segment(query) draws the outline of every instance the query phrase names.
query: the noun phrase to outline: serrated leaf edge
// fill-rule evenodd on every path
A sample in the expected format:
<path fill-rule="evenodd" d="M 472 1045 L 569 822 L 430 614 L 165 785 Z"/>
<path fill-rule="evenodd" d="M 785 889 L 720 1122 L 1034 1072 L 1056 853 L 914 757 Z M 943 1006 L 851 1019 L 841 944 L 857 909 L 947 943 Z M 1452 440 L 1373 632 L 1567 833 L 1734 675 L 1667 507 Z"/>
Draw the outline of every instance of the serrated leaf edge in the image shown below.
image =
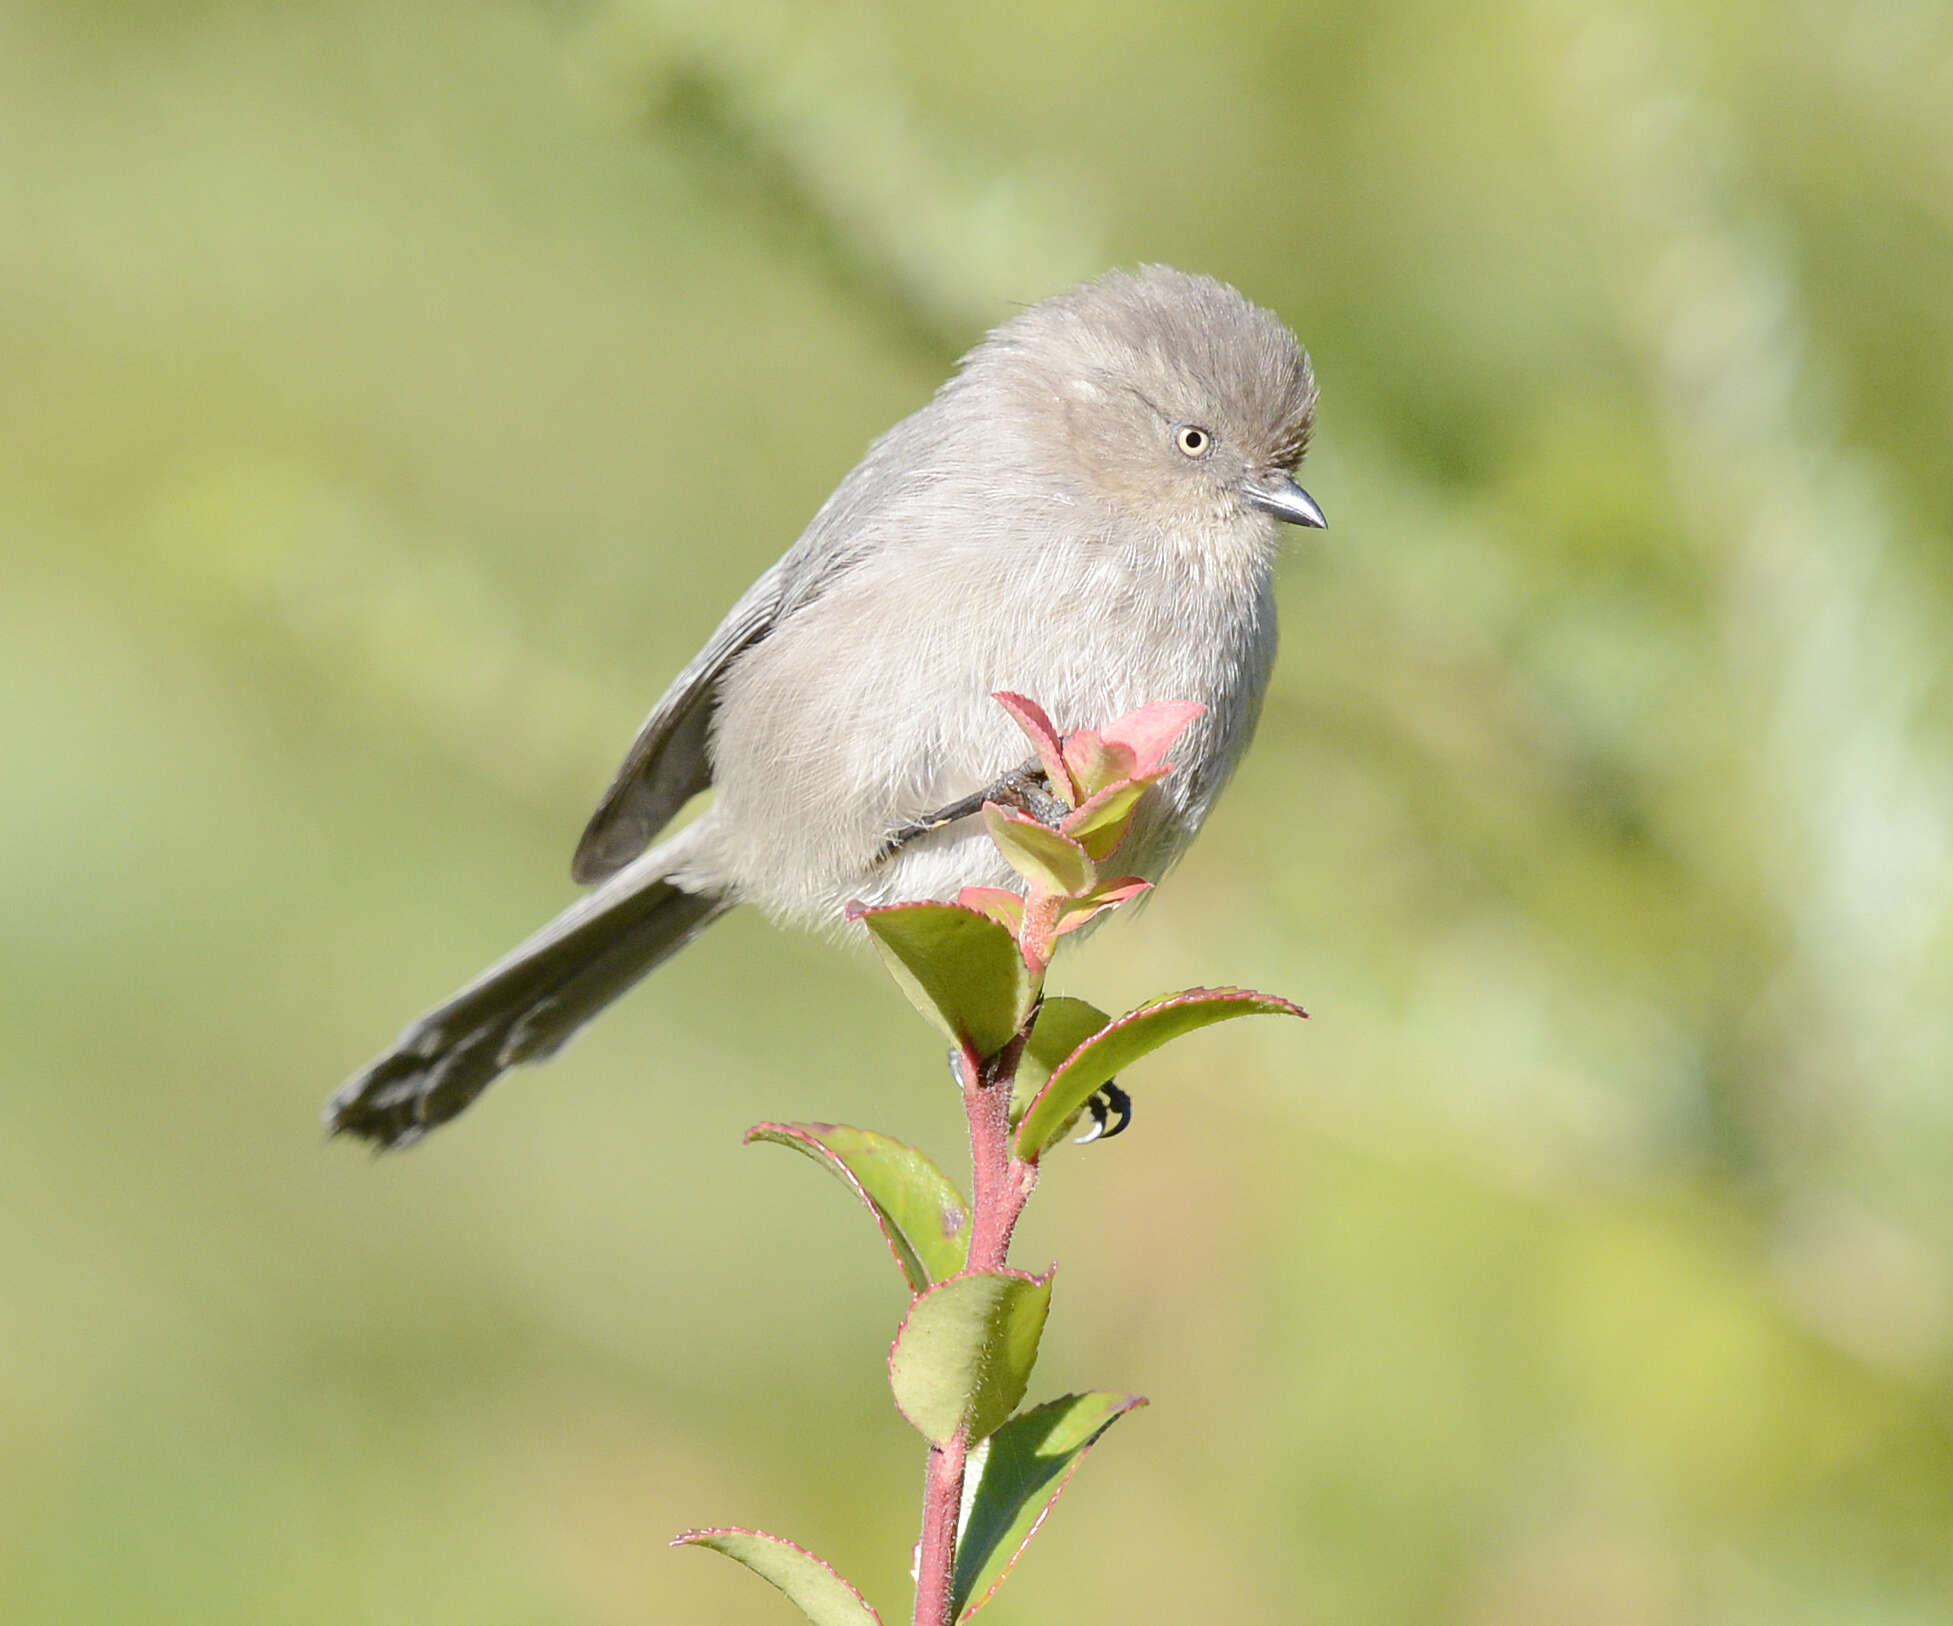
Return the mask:
<path fill-rule="evenodd" d="M 778 1590 L 805 1615 L 807 1611 L 792 1594 L 733 1554 L 711 1546 L 710 1537 L 738 1536 L 759 1539 L 789 1550 L 807 1559 L 825 1571 L 848 1592 L 874 1626 L 881 1626 L 881 1616 L 855 1585 L 818 1554 L 797 1543 L 761 1530 L 743 1527 L 703 1527 L 683 1531 L 667 1544 L 673 1547 L 701 1546 L 708 1550 L 719 1552 Z"/>
<path fill-rule="evenodd" d="M 1125 1404 L 1116 1411 L 1077 1449 L 1021 1540 L 982 1595 L 966 1607 L 957 1618 L 965 1622 L 993 1600 L 1057 1503 L 1085 1458 L 1114 1423 L 1134 1411 L 1150 1404 L 1148 1397 L 1141 1395 L 1126 1395 Z M 1061 1397 L 1041 1405 L 1055 1405 L 1083 1397 L 1075 1394 Z"/>
<path fill-rule="evenodd" d="M 1021 830 L 1035 833 L 1034 839 L 1024 841 L 1017 846 L 1042 870 L 1049 870 L 1053 880 L 1059 879 L 1054 868 L 1044 861 L 1035 844 L 1035 837 L 1049 837 L 1075 854 L 1084 878 L 1081 890 L 1088 890 L 1098 883 L 1098 863 L 1082 843 L 1061 829 L 1043 823 L 1030 815 L 994 802 L 986 802 L 982 809 L 986 831 L 1008 864 L 1031 887 L 1041 887 L 1040 877 L 1027 872 L 1020 863 L 1009 840 L 1010 831 Z M 1060 888 L 1062 896 L 1080 896 L 1080 891 Z"/>
<path fill-rule="evenodd" d="M 1032 745 L 1046 773 L 1052 792 L 1071 805 L 1076 805 L 1081 798 L 1055 726 L 1039 702 L 1012 691 L 1000 690 L 991 695 L 1007 712 L 1018 725 Z"/>
<path fill-rule="evenodd" d="M 910 1288 L 912 1300 L 934 1284 L 919 1253 L 910 1247 L 917 1268 L 925 1279 L 918 1285 L 903 1256 L 902 1245 L 907 1236 L 879 1202 L 869 1192 L 846 1162 L 822 1141 L 815 1131 L 849 1126 L 812 1121 L 787 1123 L 767 1121 L 752 1125 L 742 1138 L 742 1146 L 769 1141 L 779 1145 L 784 1138 L 812 1148 L 820 1161 L 843 1180 L 869 1212 Z M 967 1228 L 971 1222 L 970 1206 L 960 1190 L 927 1155 L 912 1147 L 883 1136 L 879 1137 L 915 1155 L 941 1178 L 961 1204 L 966 1228 L 964 1252 L 967 1257 Z M 861 1133 L 880 1134 L 873 1131 L 857 1131 Z"/>
<path fill-rule="evenodd" d="M 940 1444 L 907 1411 L 896 1388 L 894 1366 L 896 1353 L 915 1316 L 933 1295 L 966 1280 L 982 1277 L 1008 1277 L 1032 1286 L 1047 1286 L 1053 1281 L 1057 1267 L 1055 1263 L 1040 1275 L 1007 1267 L 982 1270 L 967 1270 L 931 1285 L 926 1291 L 914 1297 L 891 1342 L 886 1360 L 887 1375 L 897 1411 L 909 1425 L 925 1438 Z"/>
<path fill-rule="evenodd" d="M 1106 785 L 1080 804 L 1060 822 L 1059 830 L 1081 846 L 1096 863 L 1105 863 L 1119 850 L 1129 832 L 1132 817 L 1145 793 L 1174 769 L 1170 763 L 1150 772 L 1134 774 Z M 1129 792 L 1132 796 L 1131 804 L 1119 815 L 1118 820 L 1097 830 L 1079 834 L 1080 827 L 1086 826 L 1118 797 Z M 1093 837 L 1103 835 L 1108 830 L 1116 830 L 1118 838 L 1107 845 L 1102 853 L 1093 852 L 1089 843 Z"/>
<path fill-rule="evenodd" d="M 928 899 L 915 899 L 886 904 L 869 905 L 859 900 L 852 900 L 843 911 L 845 921 L 865 925 L 877 952 L 912 1003 L 916 1003 L 914 994 L 900 982 L 902 977 L 920 985 L 918 974 L 870 923 L 874 918 L 910 912 L 945 910 L 954 911 L 1002 932 L 1010 947 L 1012 960 L 1021 968 L 1023 957 L 1015 935 L 1008 926 L 983 911 L 958 902 Z M 928 1011 L 918 1010 L 956 1045 L 968 1044 L 968 1037 L 956 1034 L 932 999 Z M 1022 1015 L 1029 1013 L 1021 998 Z"/>
<path fill-rule="evenodd" d="M 1253 1002 L 1267 1009 L 1269 1014 L 1289 1014 L 1306 1019 L 1308 1012 L 1284 997 L 1228 985 L 1213 987 L 1193 987 L 1149 1001 L 1124 1013 L 1083 1041 L 1050 1075 L 1019 1117 L 1015 1147 L 1018 1156 L 1031 1161 L 1041 1156 L 1051 1143 L 1029 1149 L 1023 1144 L 1024 1127 L 1031 1122 L 1044 1098 L 1063 1082 L 1064 1076 L 1086 1051 L 1105 1040 L 1109 1034 L 1140 1019 L 1178 1004 L 1196 1001 Z"/>

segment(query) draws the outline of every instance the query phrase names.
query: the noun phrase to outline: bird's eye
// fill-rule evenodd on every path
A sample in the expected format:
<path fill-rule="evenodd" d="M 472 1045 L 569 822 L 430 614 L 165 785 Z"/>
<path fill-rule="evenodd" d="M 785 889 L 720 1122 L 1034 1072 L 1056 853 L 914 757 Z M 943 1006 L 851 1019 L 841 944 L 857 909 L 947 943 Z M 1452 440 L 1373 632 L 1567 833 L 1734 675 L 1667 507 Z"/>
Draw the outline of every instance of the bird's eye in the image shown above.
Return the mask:
<path fill-rule="evenodd" d="M 1175 439 L 1178 449 L 1189 458 L 1199 458 L 1209 450 L 1212 438 L 1208 431 L 1196 425 L 1183 425 L 1177 429 Z"/>

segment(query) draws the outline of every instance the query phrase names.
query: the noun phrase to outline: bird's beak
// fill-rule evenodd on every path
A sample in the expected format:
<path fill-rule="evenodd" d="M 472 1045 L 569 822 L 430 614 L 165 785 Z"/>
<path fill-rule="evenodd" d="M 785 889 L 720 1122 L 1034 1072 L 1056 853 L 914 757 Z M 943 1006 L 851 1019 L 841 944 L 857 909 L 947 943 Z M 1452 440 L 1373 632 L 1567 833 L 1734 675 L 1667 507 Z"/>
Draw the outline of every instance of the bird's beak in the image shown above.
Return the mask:
<path fill-rule="evenodd" d="M 1249 503 L 1284 522 L 1307 527 L 1327 529 L 1327 521 L 1320 508 L 1304 489 L 1288 474 L 1282 473 L 1247 483 L 1244 493 Z"/>

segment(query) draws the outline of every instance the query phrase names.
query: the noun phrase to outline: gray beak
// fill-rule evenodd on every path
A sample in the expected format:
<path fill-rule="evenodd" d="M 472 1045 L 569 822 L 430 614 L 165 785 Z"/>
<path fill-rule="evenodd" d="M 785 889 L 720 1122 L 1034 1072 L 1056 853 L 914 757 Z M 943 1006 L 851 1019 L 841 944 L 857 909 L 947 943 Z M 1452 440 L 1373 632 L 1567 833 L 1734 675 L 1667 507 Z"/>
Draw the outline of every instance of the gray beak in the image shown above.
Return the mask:
<path fill-rule="evenodd" d="M 1247 483 L 1243 490 L 1249 503 L 1284 522 L 1307 527 L 1327 529 L 1327 521 L 1320 508 L 1304 489 L 1288 474 L 1280 474 Z"/>

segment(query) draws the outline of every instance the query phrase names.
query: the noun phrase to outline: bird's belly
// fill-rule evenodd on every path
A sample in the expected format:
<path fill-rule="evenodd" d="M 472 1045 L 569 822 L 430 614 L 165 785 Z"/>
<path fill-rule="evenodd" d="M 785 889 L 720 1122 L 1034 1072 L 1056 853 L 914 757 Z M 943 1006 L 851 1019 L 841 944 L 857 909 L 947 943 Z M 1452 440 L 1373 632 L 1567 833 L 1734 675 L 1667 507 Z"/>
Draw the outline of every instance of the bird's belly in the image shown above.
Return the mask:
<path fill-rule="evenodd" d="M 1151 794 L 1117 868 L 1155 878 L 1184 850 L 1246 742 L 1273 654 L 1273 621 L 1265 587 L 1235 605 L 1153 595 L 1152 608 L 1115 593 L 1103 614 L 1067 615 L 1062 637 L 1040 611 L 1052 589 L 1022 595 L 1022 613 L 997 614 L 998 582 L 955 583 L 938 576 L 928 581 L 881 583 L 810 606 L 743 658 L 724 686 L 714 732 L 715 807 L 710 862 L 722 881 L 773 916 L 816 927 L 838 925 L 848 902 L 953 897 L 962 886 L 1017 884 L 974 818 L 888 853 L 888 833 L 986 786 L 1032 756 L 1028 742 L 991 695 L 1007 689 L 1039 701 L 1061 731 L 1106 725 L 1138 705 L 1191 699 L 1208 708 L 1171 755 L 1179 770 Z M 1070 603 L 1089 603 L 1084 586 L 1072 584 Z"/>

